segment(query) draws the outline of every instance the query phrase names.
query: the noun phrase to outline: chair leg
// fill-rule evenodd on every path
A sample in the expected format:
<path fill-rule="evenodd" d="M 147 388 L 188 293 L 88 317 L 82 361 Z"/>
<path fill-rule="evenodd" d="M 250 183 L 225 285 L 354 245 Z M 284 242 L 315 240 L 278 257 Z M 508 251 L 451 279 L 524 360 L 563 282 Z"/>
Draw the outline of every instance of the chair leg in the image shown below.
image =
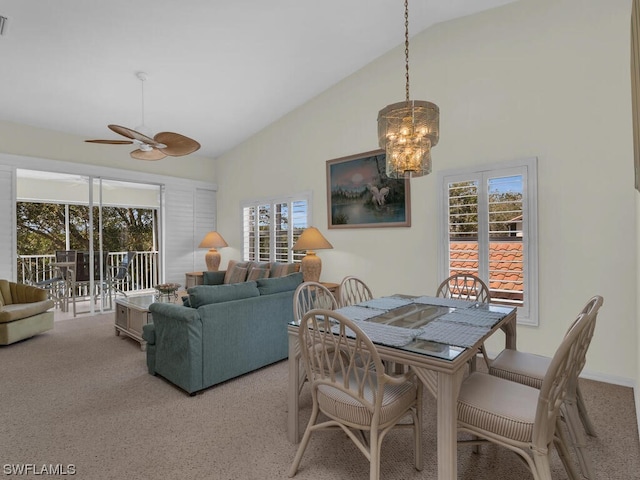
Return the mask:
<path fill-rule="evenodd" d="M 586 407 L 582 393 L 579 384 L 578 384 L 576 388 L 576 393 L 577 407 L 581 421 L 587 434 L 593 437 L 597 437 L 597 433 L 587 413 Z"/>
<path fill-rule="evenodd" d="M 370 480 L 379 480 L 380 474 L 380 458 L 381 444 L 382 438 L 379 434 L 379 432 L 377 429 L 373 429 L 370 433 L 370 447 L 369 451 L 370 455 Z"/>
<path fill-rule="evenodd" d="M 551 471 L 548 453 L 546 454 L 542 454 L 534 453 L 533 457 L 533 461 L 535 466 L 535 472 L 533 472 L 535 480 L 552 480 Z"/>
<path fill-rule="evenodd" d="M 419 396 L 419 402 L 416 408 L 414 419 L 414 446 L 415 450 L 414 455 L 415 459 L 415 467 L 417 471 L 422 471 L 423 467 L 422 452 L 422 404 L 421 393 Z"/>
<path fill-rule="evenodd" d="M 569 453 L 567 446 L 567 438 L 562 427 L 562 423 L 559 416 L 556 422 L 556 434 L 554 439 L 554 443 L 569 479 L 570 480 L 581 480 L 580 476 L 576 470 Z"/>
<path fill-rule="evenodd" d="M 319 413 L 319 410 L 315 402 L 309 422 L 297 451 L 293 462 L 289 470 L 288 474 L 289 478 L 295 476 L 305 450 L 309 442 L 312 431 L 312 427 L 315 423 Z"/>
<path fill-rule="evenodd" d="M 582 473 L 586 479 L 594 480 L 593 470 L 588 452 L 586 450 L 586 440 L 585 435 L 582 430 L 581 422 L 578 408 L 576 400 L 572 396 L 568 395 L 564 402 L 563 407 L 564 415 L 569 433 L 569 437 L 575 451 Z"/>

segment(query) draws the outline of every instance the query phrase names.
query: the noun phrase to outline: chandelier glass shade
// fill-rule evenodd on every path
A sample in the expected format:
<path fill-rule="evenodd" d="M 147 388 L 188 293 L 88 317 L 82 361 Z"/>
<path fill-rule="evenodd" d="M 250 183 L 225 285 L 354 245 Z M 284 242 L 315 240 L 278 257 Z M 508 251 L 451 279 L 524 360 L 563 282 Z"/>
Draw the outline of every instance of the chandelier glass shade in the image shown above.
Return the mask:
<path fill-rule="evenodd" d="M 390 104 L 378 113 L 378 138 L 380 147 L 386 151 L 386 175 L 391 178 L 419 177 L 431 173 L 431 148 L 438 144 L 439 136 L 439 107 L 431 102 L 414 100 Z"/>
<path fill-rule="evenodd" d="M 405 59 L 406 97 L 405 101 L 389 105 L 378 112 L 378 136 L 379 146 L 386 152 L 386 173 L 389 178 L 396 178 L 419 177 L 431 173 L 431 148 L 437 145 L 439 138 L 439 107 L 433 103 L 425 101 L 410 100 L 409 85 L 409 42 L 408 19 L 408 0 L 405 0 Z"/>

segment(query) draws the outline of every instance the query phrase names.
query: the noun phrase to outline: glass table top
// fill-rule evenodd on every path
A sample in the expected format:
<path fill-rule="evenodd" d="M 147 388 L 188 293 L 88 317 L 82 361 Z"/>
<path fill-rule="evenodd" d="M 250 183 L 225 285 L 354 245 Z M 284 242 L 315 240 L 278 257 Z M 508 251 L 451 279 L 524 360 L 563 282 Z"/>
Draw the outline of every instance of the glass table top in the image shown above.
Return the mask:
<path fill-rule="evenodd" d="M 511 307 L 454 300 L 450 302 L 433 297 L 416 297 L 404 295 L 394 295 L 337 310 L 362 328 L 376 344 L 449 360 L 453 360 L 468 348 L 465 343 L 456 341 L 469 333 L 476 334 L 466 343 L 470 345 L 487 333 L 498 323 L 516 309 Z M 407 304 L 386 310 L 375 310 L 376 307 L 388 303 L 387 308 L 397 299 L 404 299 Z M 390 337 L 396 342 L 403 337 L 397 333 L 405 334 L 406 342 L 400 344 L 387 341 Z M 384 326 L 388 327 L 389 337 L 384 339 Z M 452 330 L 442 335 L 442 328 Z M 376 324 L 376 328 L 365 328 L 375 326 L 367 324 Z M 429 304 L 430 300 L 437 305 Z M 382 337 L 378 336 L 382 330 Z"/>

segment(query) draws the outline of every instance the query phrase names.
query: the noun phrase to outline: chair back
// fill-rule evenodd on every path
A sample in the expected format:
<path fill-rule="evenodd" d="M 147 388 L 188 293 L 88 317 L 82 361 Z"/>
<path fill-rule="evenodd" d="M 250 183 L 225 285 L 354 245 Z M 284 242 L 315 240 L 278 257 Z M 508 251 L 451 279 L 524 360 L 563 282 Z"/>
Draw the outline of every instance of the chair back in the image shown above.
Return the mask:
<path fill-rule="evenodd" d="M 334 310 L 338 308 L 337 301 L 331 292 L 321 284 L 317 282 L 304 282 L 297 287 L 294 296 L 293 306 L 294 312 L 294 320 L 299 324 L 304 315 L 309 311 L 313 309 L 323 309 Z"/>
<path fill-rule="evenodd" d="M 437 297 L 461 299 L 483 303 L 489 303 L 491 300 L 489 289 L 483 280 L 474 275 L 468 274 L 454 274 L 443 281 L 438 287 L 436 295 Z"/>
<path fill-rule="evenodd" d="M 373 295 L 369 287 L 360 279 L 354 276 L 347 276 L 342 281 L 339 288 L 339 295 L 340 299 L 339 303 L 340 307 L 343 307 L 360 303 L 372 299 Z"/>
<path fill-rule="evenodd" d="M 300 345 L 303 360 L 312 389 L 312 395 L 317 396 L 317 389 L 330 388 L 335 389 L 352 398 L 357 404 L 365 407 L 373 416 L 373 423 L 377 422 L 383 399 L 384 386 L 391 378 L 384 373 L 384 367 L 375 346 L 365 333 L 352 321 L 334 311 L 314 308 L 304 315 L 300 327 Z M 366 364 L 368 368 L 361 367 Z"/>
<path fill-rule="evenodd" d="M 131 267 L 133 259 L 137 253 L 134 251 L 128 251 L 126 255 L 125 255 L 120 263 L 117 268 L 114 277 L 115 280 L 123 280 L 128 277 L 130 267 Z"/>
<path fill-rule="evenodd" d="M 88 282 L 90 279 L 90 272 L 89 263 L 90 257 L 88 251 L 78 251 L 76 255 L 76 263 L 75 280 L 79 282 Z"/>
<path fill-rule="evenodd" d="M 75 281 L 75 268 L 77 260 L 77 250 L 57 250 L 55 253 L 56 263 L 59 264 L 63 263 L 72 266 L 58 266 L 59 270 L 64 278 L 68 281 Z"/>
<path fill-rule="evenodd" d="M 546 449 L 553 439 L 558 413 L 569 388 L 577 382 L 577 378 L 586 360 L 586 354 L 594 331 L 597 312 L 603 302 L 602 297 L 596 296 L 585 307 L 578 316 L 563 339 L 552 359 L 543 380 L 540 390 L 533 433 L 533 443 L 535 447 Z"/>

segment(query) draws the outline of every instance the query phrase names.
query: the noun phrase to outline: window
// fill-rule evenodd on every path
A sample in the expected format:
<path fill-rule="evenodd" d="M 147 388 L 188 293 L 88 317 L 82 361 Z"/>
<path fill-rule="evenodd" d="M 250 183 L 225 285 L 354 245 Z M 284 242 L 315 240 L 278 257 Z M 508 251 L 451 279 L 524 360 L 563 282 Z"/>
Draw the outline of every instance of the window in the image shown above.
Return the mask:
<path fill-rule="evenodd" d="M 536 188 L 536 159 L 528 159 L 476 169 L 440 172 L 441 188 L 441 227 L 442 237 L 441 274 L 443 279 L 455 273 L 469 273 L 480 277 L 489 287 L 493 303 L 518 307 L 518 322 L 537 326 L 537 211 Z"/>
<path fill-rule="evenodd" d="M 242 206 L 243 242 L 243 261 L 269 262 L 274 261 L 289 263 L 300 261 L 306 252 L 295 252 L 290 249 L 297 240 L 303 230 L 309 226 L 310 194 L 300 194 L 293 197 L 250 201 L 244 202 Z"/>

